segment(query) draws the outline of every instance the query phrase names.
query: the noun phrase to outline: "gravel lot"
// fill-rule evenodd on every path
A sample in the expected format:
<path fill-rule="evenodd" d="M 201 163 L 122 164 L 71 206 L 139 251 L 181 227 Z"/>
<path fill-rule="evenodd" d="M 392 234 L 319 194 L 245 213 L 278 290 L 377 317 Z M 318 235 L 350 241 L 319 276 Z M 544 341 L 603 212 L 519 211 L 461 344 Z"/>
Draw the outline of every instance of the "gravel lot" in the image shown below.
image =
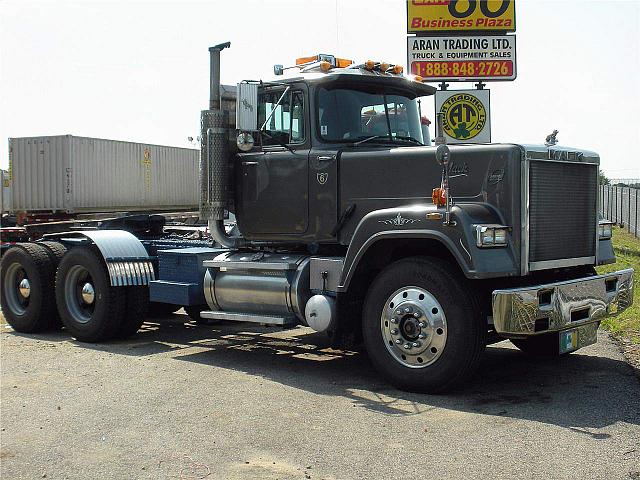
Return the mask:
<path fill-rule="evenodd" d="M 479 375 L 465 390 L 441 396 L 411 394 L 392 389 L 378 379 L 364 354 L 330 350 L 322 336 L 303 328 L 285 331 L 248 325 L 196 326 L 181 314 L 160 323 L 145 323 L 144 330 L 130 340 L 97 345 L 76 343 L 63 332 L 32 336 L 16 334 L 6 324 L 1 324 L 1 479 L 226 479 L 245 478 L 278 479 L 484 478 L 499 479 L 640 479 L 640 383 L 613 343 L 602 333 L 598 344 L 557 361 L 532 361 L 505 342 L 489 347 Z"/>

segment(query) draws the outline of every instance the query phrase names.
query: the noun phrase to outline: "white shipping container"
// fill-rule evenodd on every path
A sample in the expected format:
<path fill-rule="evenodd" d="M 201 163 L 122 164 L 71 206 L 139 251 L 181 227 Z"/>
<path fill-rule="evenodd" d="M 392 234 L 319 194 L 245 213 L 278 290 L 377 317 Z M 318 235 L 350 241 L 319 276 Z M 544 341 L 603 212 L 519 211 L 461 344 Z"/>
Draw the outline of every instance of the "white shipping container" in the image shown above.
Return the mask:
<path fill-rule="evenodd" d="M 57 136 L 9 138 L 10 211 L 55 211 L 71 213 L 96 212 L 197 210 L 199 202 L 199 150 L 65 135 Z"/>
<path fill-rule="evenodd" d="M 9 199 L 10 191 L 9 187 L 10 185 L 9 176 L 9 172 L 5 170 L 0 170 L 0 213 L 3 213 L 9 210 L 10 206 L 10 197 Z"/>

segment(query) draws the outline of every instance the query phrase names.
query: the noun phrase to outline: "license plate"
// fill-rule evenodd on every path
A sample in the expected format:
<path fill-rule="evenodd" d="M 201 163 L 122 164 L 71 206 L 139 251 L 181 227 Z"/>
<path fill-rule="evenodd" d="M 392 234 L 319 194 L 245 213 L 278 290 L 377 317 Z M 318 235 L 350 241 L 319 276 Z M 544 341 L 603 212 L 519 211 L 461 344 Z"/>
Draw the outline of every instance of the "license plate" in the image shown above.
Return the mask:
<path fill-rule="evenodd" d="M 561 332 L 560 333 L 560 354 L 570 352 L 576 350 L 578 347 L 578 333 L 577 329 L 573 329 Z"/>
<path fill-rule="evenodd" d="M 597 342 L 597 333 L 598 323 L 593 323 L 560 332 L 559 339 L 559 350 L 560 354 L 570 352 L 586 346 L 591 345 Z"/>

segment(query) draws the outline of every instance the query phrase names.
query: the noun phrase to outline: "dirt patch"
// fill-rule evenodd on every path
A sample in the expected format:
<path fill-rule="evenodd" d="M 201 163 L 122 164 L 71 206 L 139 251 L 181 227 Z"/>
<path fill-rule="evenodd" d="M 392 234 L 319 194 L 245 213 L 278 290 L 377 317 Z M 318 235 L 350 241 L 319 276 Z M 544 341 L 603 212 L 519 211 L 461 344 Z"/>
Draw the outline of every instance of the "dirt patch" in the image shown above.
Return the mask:
<path fill-rule="evenodd" d="M 631 365 L 635 372 L 640 381 L 640 344 L 635 343 L 630 339 L 624 336 L 620 335 L 611 335 L 619 347 L 623 354 L 627 362 Z"/>

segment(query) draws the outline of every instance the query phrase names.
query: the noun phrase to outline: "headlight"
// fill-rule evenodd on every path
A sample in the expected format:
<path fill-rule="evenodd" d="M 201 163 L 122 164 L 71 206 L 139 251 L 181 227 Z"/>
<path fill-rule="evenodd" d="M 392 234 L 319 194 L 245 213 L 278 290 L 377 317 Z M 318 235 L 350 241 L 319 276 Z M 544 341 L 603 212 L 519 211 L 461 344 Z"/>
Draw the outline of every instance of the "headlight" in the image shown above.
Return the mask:
<path fill-rule="evenodd" d="M 507 233 L 510 227 L 498 225 L 476 225 L 476 245 L 481 248 L 492 247 L 502 247 L 507 245 Z"/>
<path fill-rule="evenodd" d="M 611 239 L 612 235 L 612 222 L 604 221 L 606 222 L 600 222 L 599 225 L 599 239 L 602 240 Z"/>

